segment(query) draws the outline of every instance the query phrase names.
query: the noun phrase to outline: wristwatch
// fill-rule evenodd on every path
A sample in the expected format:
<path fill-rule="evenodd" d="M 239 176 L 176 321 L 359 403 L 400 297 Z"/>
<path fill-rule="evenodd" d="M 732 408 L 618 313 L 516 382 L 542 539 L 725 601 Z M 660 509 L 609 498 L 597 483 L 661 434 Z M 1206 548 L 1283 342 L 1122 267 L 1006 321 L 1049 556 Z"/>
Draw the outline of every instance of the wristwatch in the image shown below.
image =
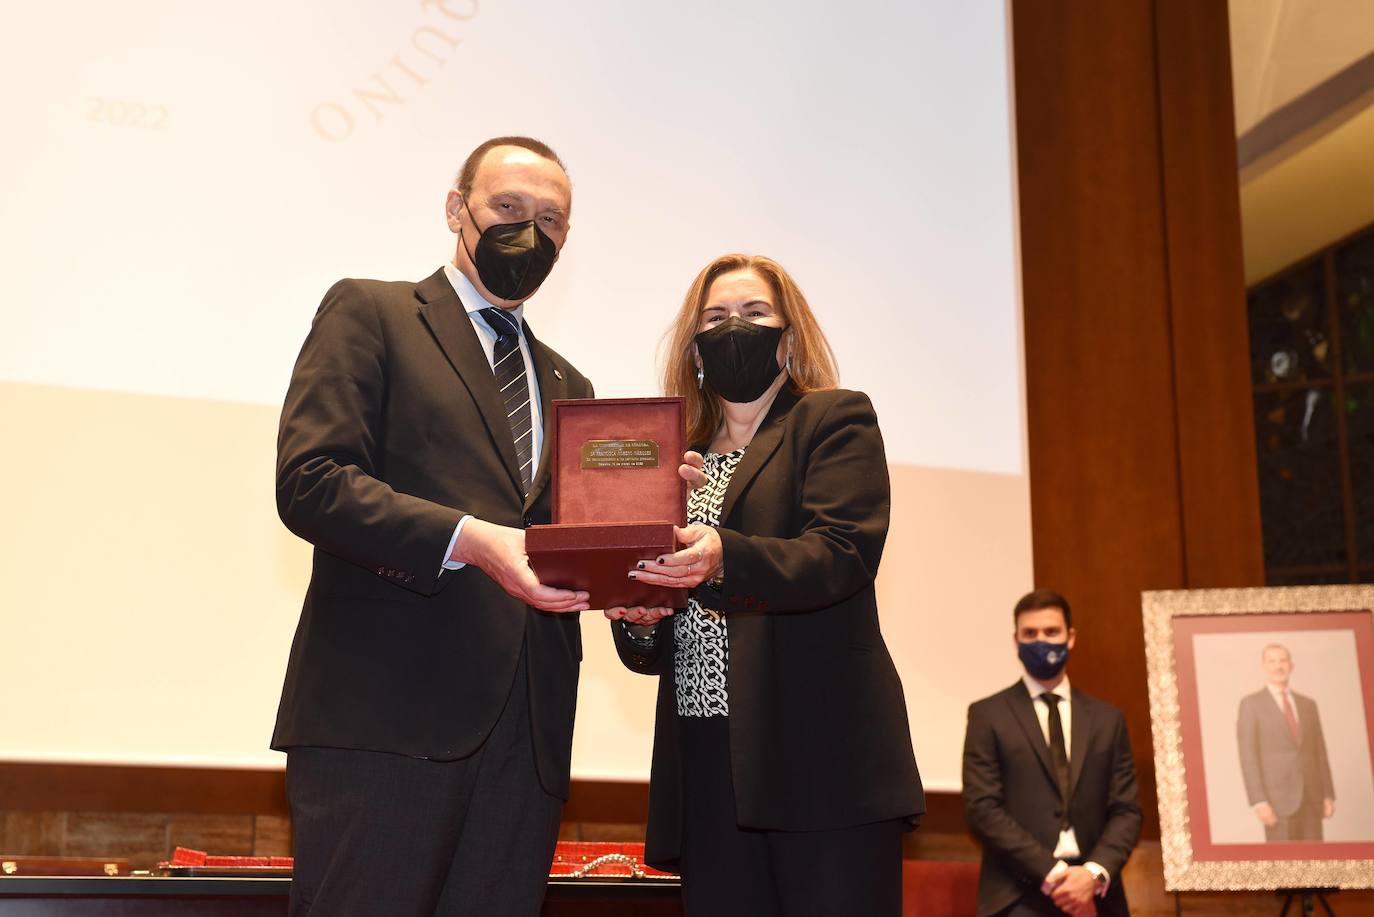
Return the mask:
<path fill-rule="evenodd" d="M 703 581 L 702 585 L 717 590 L 723 590 L 724 582 L 724 567 L 723 560 L 719 571 L 713 576 L 707 580 Z"/>
<path fill-rule="evenodd" d="M 656 641 L 656 630 L 649 633 L 643 636 L 638 636 L 630 629 L 630 625 L 622 620 L 620 623 L 624 635 L 632 644 L 641 649 L 647 649 L 652 647 Z M 654 625 L 655 629 L 657 624 Z"/>
<path fill-rule="evenodd" d="M 1108 875 L 1100 865 L 1091 862 L 1084 865 L 1093 876 L 1095 887 L 1095 894 L 1098 898 L 1106 895 L 1110 882 Z"/>

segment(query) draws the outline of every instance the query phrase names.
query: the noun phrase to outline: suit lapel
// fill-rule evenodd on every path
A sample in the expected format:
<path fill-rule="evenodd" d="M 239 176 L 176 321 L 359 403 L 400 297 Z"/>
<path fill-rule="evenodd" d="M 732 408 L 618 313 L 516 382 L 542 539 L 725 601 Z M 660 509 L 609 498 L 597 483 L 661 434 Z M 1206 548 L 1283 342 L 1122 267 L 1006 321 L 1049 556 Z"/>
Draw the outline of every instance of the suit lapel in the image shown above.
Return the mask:
<path fill-rule="evenodd" d="M 1008 700 L 1014 718 L 1024 733 L 1029 744 L 1035 751 L 1043 770 L 1051 785 L 1058 791 L 1058 784 L 1049 755 L 1049 750 L 1034 707 L 1034 702 L 1022 682 L 1017 682 L 1008 693 Z"/>
<path fill-rule="evenodd" d="M 1078 691 L 1071 689 L 1070 707 L 1071 711 L 1070 744 L 1071 749 L 1069 791 L 1071 799 L 1074 793 L 1086 759 L 1091 730 L 1088 713 Z"/>
<path fill-rule="evenodd" d="M 1293 701 L 1296 713 L 1299 719 L 1299 740 L 1297 744 L 1301 747 L 1306 744 L 1317 715 L 1315 702 L 1307 697 L 1293 693 Z M 1285 729 L 1287 724 L 1285 720 Z"/>
<path fill-rule="evenodd" d="M 493 442 L 496 447 L 517 490 L 522 489 L 514 443 L 490 364 L 463 305 L 441 269 L 416 286 L 416 296 L 421 302 L 419 311 L 446 357 L 469 391 L 481 414 Z"/>
<path fill-rule="evenodd" d="M 1266 727 L 1269 732 L 1281 735 L 1284 741 L 1298 748 L 1301 743 L 1295 742 L 1279 703 L 1268 689 L 1264 688 L 1259 693 L 1261 718 L 1268 723 Z M 1302 734 L 1302 720 L 1299 724 L 1299 738 Z"/>
<path fill-rule="evenodd" d="M 543 430 L 540 454 L 536 468 L 536 474 L 525 502 L 525 512 L 529 511 L 549 481 L 552 444 L 552 400 L 567 397 L 567 384 L 561 373 L 557 373 L 552 364 L 552 358 L 547 348 L 536 340 L 529 325 L 525 322 L 524 331 L 531 350 L 539 392 Z"/>
<path fill-rule="evenodd" d="M 728 519 L 736 501 L 780 445 L 786 416 L 799 398 L 785 386 L 778 393 L 765 418 L 754 435 L 737 467 L 731 476 L 728 487 L 723 499 L 719 517 L 723 522 Z"/>

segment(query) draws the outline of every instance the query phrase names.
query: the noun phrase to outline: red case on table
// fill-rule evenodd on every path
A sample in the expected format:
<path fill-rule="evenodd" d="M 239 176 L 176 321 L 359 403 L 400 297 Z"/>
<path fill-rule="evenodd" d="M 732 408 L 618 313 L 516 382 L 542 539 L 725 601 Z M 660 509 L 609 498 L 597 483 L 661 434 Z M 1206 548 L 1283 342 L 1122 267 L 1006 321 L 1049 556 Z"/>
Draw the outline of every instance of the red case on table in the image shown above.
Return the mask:
<path fill-rule="evenodd" d="M 550 871 L 550 878 L 604 879 L 609 878 L 642 879 L 676 879 L 677 875 L 648 867 L 644 862 L 644 843 L 558 841 Z"/>
<path fill-rule="evenodd" d="M 589 591 L 591 608 L 626 606 L 686 607 L 686 590 L 643 585 L 627 578 L 637 561 L 677 550 L 672 527 L 686 525 L 686 486 L 677 473 L 685 447 L 685 400 L 678 398 L 554 400 L 551 405 L 550 434 L 552 523 L 526 529 L 526 551 L 541 582 L 548 585 Z M 656 463 L 648 464 L 648 443 L 656 445 Z"/>

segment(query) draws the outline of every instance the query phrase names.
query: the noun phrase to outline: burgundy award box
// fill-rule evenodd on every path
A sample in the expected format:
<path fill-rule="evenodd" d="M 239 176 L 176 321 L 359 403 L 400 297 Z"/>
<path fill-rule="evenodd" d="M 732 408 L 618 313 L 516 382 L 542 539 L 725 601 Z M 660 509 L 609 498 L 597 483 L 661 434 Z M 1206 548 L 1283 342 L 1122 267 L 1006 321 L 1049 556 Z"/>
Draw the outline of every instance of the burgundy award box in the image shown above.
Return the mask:
<path fill-rule="evenodd" d="M 539 580 L 546 585 L 589 591 L 592 609 L 625 606 L 684 608 L 687 590 L 643 585 L 627 578 L 637 561 L 676 551 L 673 527 L 686 525 L 686 485 L 677 473 L 685 448 L 685 401 L 681 398 L 553 400 L 548 428 L 550 432 L 552 523 L 526 529 L 526 551 Z"/>

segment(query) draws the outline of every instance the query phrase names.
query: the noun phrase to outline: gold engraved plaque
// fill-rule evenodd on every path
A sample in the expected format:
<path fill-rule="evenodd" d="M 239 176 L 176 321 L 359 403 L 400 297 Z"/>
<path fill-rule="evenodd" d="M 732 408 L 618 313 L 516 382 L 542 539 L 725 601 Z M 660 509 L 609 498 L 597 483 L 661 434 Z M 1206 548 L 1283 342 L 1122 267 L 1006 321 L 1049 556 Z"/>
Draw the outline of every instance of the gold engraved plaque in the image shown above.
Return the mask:
<path fill-rule="evenodd" d="M 659 466 L 659 444 L 651 440 L 625 440 L 587 440 L 581 447 L 581 469 L 620 468 L 655 468 Z"/>

